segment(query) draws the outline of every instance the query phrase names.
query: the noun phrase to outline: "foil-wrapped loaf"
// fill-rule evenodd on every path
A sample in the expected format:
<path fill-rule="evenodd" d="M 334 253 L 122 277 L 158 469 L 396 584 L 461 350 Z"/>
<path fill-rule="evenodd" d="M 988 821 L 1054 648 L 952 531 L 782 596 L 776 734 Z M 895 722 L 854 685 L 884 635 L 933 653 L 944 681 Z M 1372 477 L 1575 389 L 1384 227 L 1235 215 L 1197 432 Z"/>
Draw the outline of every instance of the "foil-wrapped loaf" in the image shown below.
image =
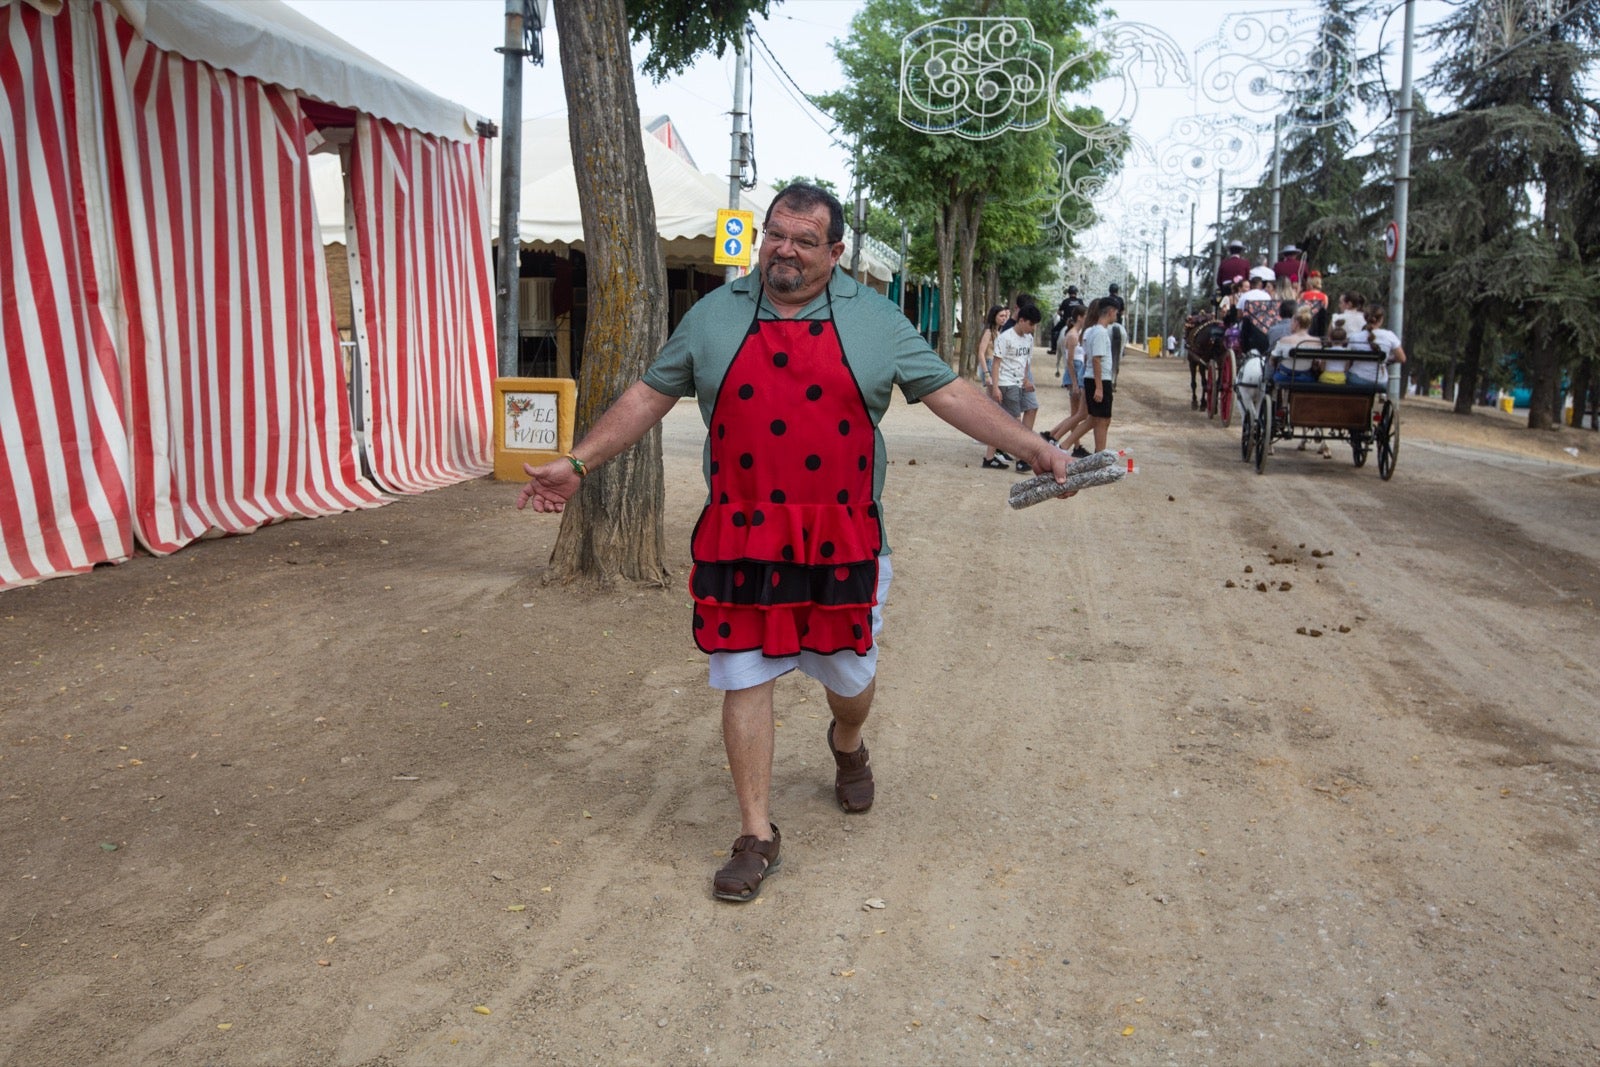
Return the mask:
<path fill-rule="evenodd" d="M 1054 474 L 1043 474 L 1017 482 L 1011 488 L 1008 501 L 1011 508 L 1021 509 L 1083 489 L 1114 483 L 1124 478 L 1128 472 L 1119 453 L 1109 450 L 1105 450 L 1080 459 L 1069 466 L 1065 484 L 1055 482 Z"/>

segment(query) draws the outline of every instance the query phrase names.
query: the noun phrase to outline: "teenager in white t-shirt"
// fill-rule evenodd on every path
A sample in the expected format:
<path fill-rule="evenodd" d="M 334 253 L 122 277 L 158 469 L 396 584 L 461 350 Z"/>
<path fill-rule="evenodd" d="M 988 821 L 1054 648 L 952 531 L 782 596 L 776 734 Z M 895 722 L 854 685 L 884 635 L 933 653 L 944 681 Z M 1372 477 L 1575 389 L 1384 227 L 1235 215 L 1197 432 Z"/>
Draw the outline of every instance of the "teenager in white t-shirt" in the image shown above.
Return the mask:
<path fill-rule="evenodd" d="M 1083 333 L 1082 342 L 1085 358 L 1084 386 L 1087 419 L 1058 443 L 1058 447 L 1069 450 L 1089 431 L 1093 431 L 1096 452 L 1105 449 L 1112 412 L 1115 378 L 1110 329 L 1117 316 L 1116 306 L 1102 303 L 1090 306 L 1090 316 L 1094 323 Z"/>

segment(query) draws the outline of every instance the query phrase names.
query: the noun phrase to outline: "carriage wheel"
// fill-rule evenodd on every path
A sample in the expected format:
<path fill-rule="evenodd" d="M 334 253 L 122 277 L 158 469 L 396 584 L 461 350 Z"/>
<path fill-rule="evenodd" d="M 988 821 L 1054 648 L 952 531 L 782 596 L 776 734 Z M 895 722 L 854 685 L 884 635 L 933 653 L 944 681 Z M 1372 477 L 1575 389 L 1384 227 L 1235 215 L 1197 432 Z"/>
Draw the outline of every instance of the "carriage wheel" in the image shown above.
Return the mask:
<path fill-rule="evenodd" d="M 1378 471 L 1382 480 L 1389 480 L 1393 475 L 1400 445 L 1399 408 L 1391 402 L 1386 400 L 1375 433 Z"/>
<path fill-rule="evenodd" d="M 1352 431 L 1350 440 L 1352 449 L 1352 457 L 1354 466 L 1359 469 L 1365 465 L 1370 449 L 1371 439 L 1365 431 Z"/>
<path fill-rule="evenodd" d="M 1241 403 L 1241 461 L 1248 462 L 1251 458 L 1252 448 L 1254 444 L 1255 424 L 1256 420 L 1252 418 L 1250 408 Z"/>
<path fill-rule="evenodd" d="M 1257 416 L 1257 429 L 1254 442 L 1255 448 L 1255 467 L 1258 474 L 1264 473 L 1267 452 L 1274 437 L 1274 429 L 1271 392 L 1266 392 L 1263 397 Z"/>

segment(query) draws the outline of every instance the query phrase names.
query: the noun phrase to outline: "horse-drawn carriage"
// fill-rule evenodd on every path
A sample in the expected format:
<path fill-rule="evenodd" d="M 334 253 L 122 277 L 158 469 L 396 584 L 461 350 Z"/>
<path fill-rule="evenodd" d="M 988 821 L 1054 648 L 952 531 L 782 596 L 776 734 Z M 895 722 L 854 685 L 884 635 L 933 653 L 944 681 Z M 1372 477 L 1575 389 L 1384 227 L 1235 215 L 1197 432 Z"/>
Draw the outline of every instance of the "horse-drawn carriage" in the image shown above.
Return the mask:
<path fill-rule="evenodd" d="M 1380 477 L 1388 481 L 1394 472 L 1400 440 L 1398 403 L 1383 384 L 1384 352 L 1302 345 L 1290 350 L 1274 367 L 1253 349 L 1239 368 L 1234 388 L 1241 411 L 1241 459 L 1254 462 L 1258 474 L 1263 472 L 1274 441 L 1324 442 L 1334 440 L 1349 441 L 1354 465 L 1360 469 L 1375 450 Z M 1335 384 L 1318 381 L 1318 372 L 1330 367 L 1343 367 L 1346 381 Z"/>

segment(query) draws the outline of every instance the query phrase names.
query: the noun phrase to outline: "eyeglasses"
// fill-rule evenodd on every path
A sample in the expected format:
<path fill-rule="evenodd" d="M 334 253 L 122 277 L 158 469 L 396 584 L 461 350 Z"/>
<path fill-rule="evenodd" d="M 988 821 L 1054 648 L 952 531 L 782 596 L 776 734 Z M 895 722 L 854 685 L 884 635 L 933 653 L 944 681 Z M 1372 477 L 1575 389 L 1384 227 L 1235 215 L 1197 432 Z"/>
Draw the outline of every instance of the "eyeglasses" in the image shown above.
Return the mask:
<path fill-rule="evenodd" d="M 765 232 L 765 240 L 774 244 L 787 243 L 801 252 L 812 252 L 822 247 L 822 243 L 808 237 L 797 237 L 768 228 Z"/>

